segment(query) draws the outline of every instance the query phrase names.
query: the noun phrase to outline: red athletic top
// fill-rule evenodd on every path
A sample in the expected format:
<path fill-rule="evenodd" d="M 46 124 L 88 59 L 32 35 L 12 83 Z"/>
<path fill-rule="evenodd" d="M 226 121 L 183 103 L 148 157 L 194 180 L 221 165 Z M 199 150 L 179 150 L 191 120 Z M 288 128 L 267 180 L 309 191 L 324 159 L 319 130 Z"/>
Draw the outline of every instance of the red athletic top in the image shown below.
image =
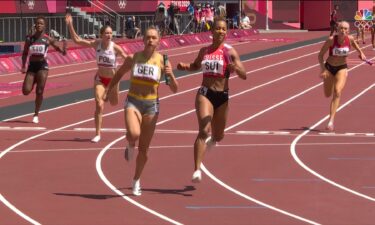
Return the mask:
<path fill-rule="evenodd" d="M 214 51 L 209 47 L 210 48 L 207 48 L 205 53 L 201 64 L 202 66 L 203 76 L 205 77 L 209 77 L 224 78 L 227 65 L 230 63 L 230 57 L 228 53 L 228 49 L 232 48 L 232 46 L 225 44 L 220 47 Z"/>
<path fill-rule="evenodd" d="M 329 48 L 329 56 L 348 56 L 350 49 L 350 40 L 348 36 L 347 35 L 344 39 L 344 42 L 340 45 L 338 42 L 338 37 L 336 34 L 334 37 L 334 41 L 333 45 Z"/>

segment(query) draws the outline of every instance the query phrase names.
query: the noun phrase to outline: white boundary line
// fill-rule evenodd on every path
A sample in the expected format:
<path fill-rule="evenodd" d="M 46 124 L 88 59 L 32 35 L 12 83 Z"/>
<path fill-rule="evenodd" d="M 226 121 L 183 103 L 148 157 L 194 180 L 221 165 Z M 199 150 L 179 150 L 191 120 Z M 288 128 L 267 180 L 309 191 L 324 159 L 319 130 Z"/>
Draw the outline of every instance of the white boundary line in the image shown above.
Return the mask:
<path fill-rule="evenodd" d="M 93 118 L 92 118 L 68 125 L 49 131 L 36 135 L 32 136 L 17 143 L 8 148 L 0 153 L 0 159 L 6 154 L 13 149 L 22 144 L 28 141 L 36 138 L 50 133 L 56 131 L 60 130 L 80 124 L 93 120 Z M 261 58 L 269 57 L 272 56 L 291 51 L 297 49 L 310 46 L 311 45 L 305 45 L 307 46 L 303 46 L 293 49 L 291 49 L 284 51 L 255 58 L 245 61 L 249 61 Z M 85 100 L 62 106 L 42 111 L 44 112 L 62 108 L 74 105 L 93 100 L 94 99 L 89 99 Z M 9 208 L 13 210 L 13 206 L 6 200 L 4 196 L 0 200 Z M 29 217 L 20 211 L 18 212 L 14 212 L 16 213 L 23 218 L 27 220 Z M 24 115 L 12 118 L 3 121 L 7 121 L 9 120 L 23 117 L 32 114 L 26 114 Z M 122 111 L 123 110 L 119 110 L 106 114 L 105 116 L 111 115 Z M 185 76 L 184 76 L 180 78 L 185 78 L 189 76 L 194 76 L 192 75 L 200 74 L 200 72 L 198 72 Z M 164 98 L 176 96 L 178 94 L 173 94 L 175 95 L 169 95 Z M 187 114 L 195 111 L 195 109 L 185 113 L 185 115 Z M 174 118 L 178 118 L 182 115 L 174 117 Z M 238 76 L 234 76 L 230 78 L 233 78 Z M 291 60 L 285 60 L 288 62 Z M 318 43 L 313 43 L 315 44 L 310 44 L 313 45 Z M 306 55 L 310 55 L 312 54 L 308 54 Z M 296 57 L 299 58 L 301 57 Z"/>
<path fill-rule="evenodd" d="M 21 154 L 26 154 L 38 152 L 44 153 L 65 152 L 79 152 L 96 151 L 100 151 L 104 148 L 69 148 L 61 149 L 54 148 L 56 149 L 24 149 L 14 150 L 8 153 L 13 155 L 14 153 Z M 290 143 L 271 143 L 273 144 L 267 143 L 244 143 L 242 144 L 224 144 L 216 145 L 215 148 L 229 148 L 255 147 L 290 146 Z M 314 146 L 335 145 L 375 145 L 375 142 L 309 142 L 298 144 L 301 146 Z M 161 145 L 157 146 L 150 146 L 150 149 L 178 149 L 191 148 L 191 145 Z M 125 147 L 114 147 L 110 150 L 123 150 Z M 244 150 L 249 150 L 248 148 Z M 238 150 L 240 149 L 235 149 Z M 273 151 L 275 150 L 270 150 Z"/>
<path fill-rule="evenodd" d="M 316 123 L 309 128 L 311 129 L 306 131 L 302 133 L 294 139 L 290 146 L 290 152 L 295 161 L 304 169 L 309 172 L 313 175 L 334 186 L 338 188 L 353 194 L 371 201 L 375 201 L 375 198 L 369 196 L 358 192 L 339 184 L 325 177 L 312 169 L 302 162 L 302 161 L 298 156 L 296 150 L 296 145 L 299 140 L 313 129 L 320 125 L 322 123 L 329 118 L 329 115 L 326 115 L 326 116 Z M 355 100 L 360 97 L 372 88 L 375 87 L 375 83 L 374 83 L 351 99 L 344 104 L 339 107 L 337 111 L 338 112 L 345 107 Z"/>
<path fill-rule="evenodd" d="M 104 155 L 110 148 L 113 145 L 119 141 L 125 138 L 125 136 L 121 136 L 107 145 L 102 149 L 97 157 L 96 162 L 96 169 L 98 174 L 101 179 L 111 190 L 124 199 L 134 205 L 140 208 L 145 211 L 150 213 L 164 220 L 173 224 L 180 225 L 182 225 L 182 223 L 178 222 L 155 211 L 139 203 L 126 195 L 115 187 L 106 177 L 101 167 L 101 162 Z"/>
<path fill-rule="evenodd" d="M 34 220 L 23 213 L 13 205 L 5 199 L 1 193 L 0 194 L 0 201 L 4 203 L 7 206 L 13 211 L 17 214 L 20 215 L 22 215 L 23 218 L 32 224 L 37 225 L 41 225 L 40 223 Z"/>

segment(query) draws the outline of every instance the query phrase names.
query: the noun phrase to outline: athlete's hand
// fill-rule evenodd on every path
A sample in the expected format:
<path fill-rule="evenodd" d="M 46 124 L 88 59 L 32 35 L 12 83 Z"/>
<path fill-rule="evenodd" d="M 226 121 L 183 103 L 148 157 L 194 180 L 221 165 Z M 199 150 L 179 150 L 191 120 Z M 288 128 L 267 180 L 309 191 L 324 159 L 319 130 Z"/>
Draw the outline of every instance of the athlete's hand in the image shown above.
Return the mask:
<path fill-rule="evenodd" d="M 26 73 L 27 71 L 25 67 L 21 68 L 21 73 Z"/>
<path fill-rule="evenodd" d="M 234 63 L 229 63 L 228 65 L 227 63 L 227 68 L 231 74 L 232 73 L 235 72 L 236 66 Z"/>
<path fill-rule="evenodd" d="M 359 56 L 359 58 L 363 61 L 367 60 L 366 59 L 366 57 L 362 52 Z"/>
<path fill-rule="evenodd" d="M 67 13 L 65 16 L 65 20 L 67 25 L 68 25 L 72 23 L 72 17 L 70 13 Z"/>
<path fill-rule="evenodd" d="M 188 66 L 186 63 L 181 63 L 181 62 L 177 64 L 177 69 L 180 70 L 186 70 Z"/>
<path fill-rule="evenodd" d="M 164 69 L 165 75 L 170 76 L 171 73 L 172 75 L 172 71 L 173 72 L 171 67 L 169 65 L 165 65 Z"/>
<path fill-rule="evenodd" d="M 320 77 L 324 79 L 328 78 L 329 74 L 327 70 L 325 70 L 320 73 Z"/>

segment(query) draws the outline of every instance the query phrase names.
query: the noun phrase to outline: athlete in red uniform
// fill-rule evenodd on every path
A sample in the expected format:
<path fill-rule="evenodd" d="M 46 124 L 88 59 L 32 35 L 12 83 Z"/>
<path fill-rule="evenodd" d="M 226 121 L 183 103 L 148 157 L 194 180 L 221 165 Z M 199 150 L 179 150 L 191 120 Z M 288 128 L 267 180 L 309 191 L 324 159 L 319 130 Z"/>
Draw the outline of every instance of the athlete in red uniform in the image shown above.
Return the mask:
<path fill-rule="evenodd" d="M 322 47 L 318 56 L 318 58 L 321 68 L 321 72 L 320 76 L 324 79 L 324 92 L 326 97 L 333 96 L 330 106 L 330 116 L 329 121 L 327 126 L 327 130 L 332 131 L 334 130 L 334 120 L 337 109 L 339 106 L 340 99 L 342 91 L 345 85 L 348 71 L 347 61 L 347 57 L 349 53 L 351 45 L 355 48 L 359 54 L 359 58 L 362 60 L 366 60 L 365 56 L 352 35 L 349 35 L 349 29 L 350 31 L 349 23 L 344 21 L 339 23 L 338 28 L 337 35 L 328 37 L 328 39 Z M 324 64 L 324 56 L 327 51 L 329 51 L 329 55 Z"/>
<path fill-rule="evenodd" d="M 195 170 L 192 179 L 193 182 L 200 182 L 201 176 L 200 166 L 207 146 L 209 147 L 213 146 L 224 138 L 224 131 L 227 119 L 228 111 L 228 104 L 229 76 L 231 72 L 235 72 L 241 79 L 246 79 L 246 72 L 235 49 L 224 43 L 227 32 L 227 25 L 225 20 L 221 18 L 216 18 L 212 29 L 213 41 L 210 46 L 201 48 L 197 57 L 194 62 L 189 64 L 185 63 L 178 63 L 177 69 L 182 70 L 195 71 L 201 69 L 203 70 L 203 79 L 202 84 L 197 93 L 195 102 L 197 117 L 199 125 L 199 132 L 194 144 L 194 152 Z M 211 136 L 209 139 L 209 133 L 211 129 Z"/>
<path fill-rule="evenodd" d="M 36 84 L 36 89 L 35 110 L 33 118 L 33 123 L 39 123 L 39 113 L 43 100 L 43 95 L 46 82 L 48 75 L 48 71 L 49 67 L 46 59 L 49 45 L 51 45 L 58 51 L 65 55 L 66 53 L 65 44 L 63 47 L 59 47 L 54 39 L 48 36 L 45 32 L 46 25 L 46 21 L 44 17 L 40 16 L 36 20 L 35 29 L 35 33 L 28 35 L 25 42 L 22 58 L 22 67 L 21 72 L 26 73 L 23 84 L 22 91 L 24 95 L 30 94 L 33 89 L 35 82 Z M 26 71 L 26 62 L 29 54 L 29 65 Z"/>

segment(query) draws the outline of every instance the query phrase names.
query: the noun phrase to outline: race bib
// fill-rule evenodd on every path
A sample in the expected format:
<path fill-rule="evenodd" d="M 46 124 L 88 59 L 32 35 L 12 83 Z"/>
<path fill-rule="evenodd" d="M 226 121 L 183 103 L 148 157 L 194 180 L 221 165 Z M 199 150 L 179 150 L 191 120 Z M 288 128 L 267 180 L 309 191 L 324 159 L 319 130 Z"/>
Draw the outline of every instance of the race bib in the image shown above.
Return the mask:
<path fill-rule="evenodd" d="M 29 52 L 33 55 L 43 55 L 45 54 L 46 46 L 44 44 L 40 45 L 34 44 L 35 45 L 31 45 L 29 48 Z"/>
<path fill-rule="evenodd" d="M 223 69 L 224 65 L 224 60 L 213 60 L 207 59 L 202 61 L 202 69 L 203 73 L 225 74 Z"/>
<path fill-rule="evenodd" d="M 348 56 L 349 52 L 349 47 L 344 47 L 342 48 L 333 48 L 333 55 L 336 56 Z"/>
<path fill-rule="evenodd" d="M 155 65 L 145 64 L 135 64 L 133 70 L 133 76 L 139 78 L 144 78 L 156 81 L 157 82 L 159 81 L 160 75 L 160 71 L 159 67 Z"/>

